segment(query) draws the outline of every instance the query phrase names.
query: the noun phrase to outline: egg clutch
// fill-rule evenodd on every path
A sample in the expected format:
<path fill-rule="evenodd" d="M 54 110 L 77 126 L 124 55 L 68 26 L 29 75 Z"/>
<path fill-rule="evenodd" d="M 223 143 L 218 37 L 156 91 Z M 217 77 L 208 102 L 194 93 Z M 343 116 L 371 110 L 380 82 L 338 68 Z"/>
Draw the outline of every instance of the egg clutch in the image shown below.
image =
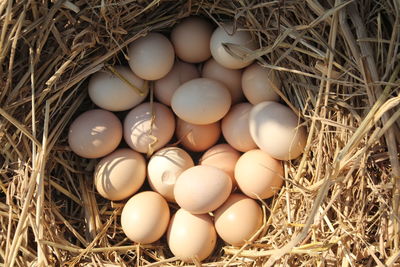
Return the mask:
<path fill-rule="evenodd" d="M 100 196 L 113 201 L 127 201 L 121 215 L 122 230 L 130 240 L 143 244 L 155 242 L 165 234 L 171 252 L 184 261 L 203 260 L 212 254 L 218 236 L 228 244 L 239 247 L 254 236 L 263 224 L 263 213 L 258 200 L 273 197 L 283 185 L 284 177 L 282 160 L 292 160 L 302 154 L 306 143 L 307 133 L 298 116 L 289 108 L 279 102 L 280 81 L 277 73 L 254 62 L 249 53 L 259 48 L 259 42 L 249 31 L 231 23 L 220 23 L 216 28 L 208 21 L 199 17 L 188 17 L 174 26 L 168 38 L 160 33 L 152 32 L 135 40 L 128 48 L 129 66 L 114 66 L 91 75 L 88 85 L 89 97 L 98 108 L 81 113 L 70 125 L 68 139 L 71 150 L 83 158 L 100 159 L 94 171 L 94 184 Z M 175 203 L 181 208 L 171 215 L 169 203 Z M 122 122 L 113 112 L 127 111 Z M 147 179 L 152 191 L 140 190 Z M 200 161 L 194 162 L 194 153 L 201 153 Z"/>

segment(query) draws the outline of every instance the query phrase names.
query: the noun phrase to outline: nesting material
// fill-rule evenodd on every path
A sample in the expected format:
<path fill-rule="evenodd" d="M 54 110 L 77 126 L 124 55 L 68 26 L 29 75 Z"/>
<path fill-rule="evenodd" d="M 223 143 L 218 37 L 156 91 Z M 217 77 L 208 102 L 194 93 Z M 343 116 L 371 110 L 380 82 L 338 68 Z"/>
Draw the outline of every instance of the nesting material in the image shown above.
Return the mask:
<path fill-rule="evenodd" d="M 135 244 L 124 236 L 120 221 L 123 203 L 106 201 L 98 195 L 91 180 L 97 162 L 75 156 L 68 146 L 68 130 L 73 119 L 85 111 L 94 108 L 88 97 L 89 76 L 99 70 L 110 71 L 110 67 L 119 65 L 130 57 L 129 46 L 150 32 L 169 33 L 176 22 L 193 14 L 212 22 L 234 21 L 232 30 L 250 34 L 257 50 L 250 54 L 247 49 L 227 43 L 222 46 L 232 61 L 253 62 L 273 72 L 283 82 L 279 88 L 271 88 L 295 114 L 299 114 L 308 134 L 304 153 L 297 159 L 283 164 L 283 188 L 276 197 L 263 203 L 263 226 L 241 247 L 232 247 L 216 241 L 216 234 L 210 228 L 212 217 L 208 215 L 189 217 L 203 225 L 208 235 L 194 234 L 191 238 L 206 241 L 214 249 L 204 266 L 284 266 L 396 266 L 400 259 L 400 200 L 396 196 L 400 195 L 399 128 L 398 94 L 399 90 L 399 6 L 395 0 L 355 1 L 213 1 L 209 0 L 199 1 L 30 1 L 16 0 L 0 2 L 0 192 L 0 261 L 6 266 L 176 266 L 184 264 L 168 250 L 167 242 L 176 242 L 165 237 L 151 245 Z M 180 256 L 191 265 L 199 265 L 199 259 L 186 259 L 184 250 Z M 164 72 L 172 68 L 174 57 L 166 56 L 170 61 Z M 191 241 L 183 236 L 176 244 Z M 211 248 L 202 247 L 205 256 Z M 169 232 L 177 230 L 171 225 Z"/>

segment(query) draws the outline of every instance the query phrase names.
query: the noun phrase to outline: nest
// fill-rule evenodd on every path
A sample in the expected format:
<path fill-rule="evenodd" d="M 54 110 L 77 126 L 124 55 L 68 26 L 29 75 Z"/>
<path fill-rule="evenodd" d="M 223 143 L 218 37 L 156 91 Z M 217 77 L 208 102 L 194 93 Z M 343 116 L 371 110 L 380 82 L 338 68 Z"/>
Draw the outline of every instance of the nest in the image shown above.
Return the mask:
<path fill-rule="evenodd" d="M 249 29 L 263 47 L 252 54 L 264 67 L 276 70 L 284 84 L 280 93 L 282 100 L 302 117 L 309 133 L 306 149 L 302 157 L 284 164 L 285 186 L 274 199 L 263 202 L 265 220 L 259 236 L 250 240 L 240 248 L 227 246 L 220 241 L 212 256 L 201 264 L 208 266 L 395 266 L 400 266 L 400 219 L 399 107 L 399 37 L 400 5 L 396 0 L 325 1 L 309 0 L 247 1 L 243 0 L 163 1 L 64 0 L 36 1 L 11 0 L 0 2 L 0 163 L 0 261 L 10 266 L 174 266 L 183 264 L 168 251 L 165 238 L 151 245 L 132 244 L 122 233 L 119 218 L 123 202 L 110 203 L 98 196 L 91 182 L 95 161 L 82 159 L 71 153 L 66 140 L 67 130 L 71 120 L 83 111 L 94 107 L 87 97 L 87 81 L 91 74 L 110 65 L 126 64 L 127 44 L 151 31 L 168 33 L 177 21 L 190 15 L 203 16 L 215 22 L 234 20 L 237 26 Z M 199 265 L 199 261 L 188 265 Z"/>

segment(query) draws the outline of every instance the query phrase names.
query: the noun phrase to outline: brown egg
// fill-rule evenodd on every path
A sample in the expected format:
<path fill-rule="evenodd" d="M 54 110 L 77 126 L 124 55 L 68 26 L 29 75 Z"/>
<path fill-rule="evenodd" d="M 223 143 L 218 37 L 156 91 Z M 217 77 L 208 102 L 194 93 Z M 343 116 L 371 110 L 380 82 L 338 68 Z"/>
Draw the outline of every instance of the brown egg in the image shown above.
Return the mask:
<path fill-rule="evenodd" d="M 146 175 L 146 164 L 145 160 L 141 154 L 130 149 L 124 148 L 115 151 L 104 158 L 97 164 L 94 175 L 95 185 L 97 190 L 101 196 L 107 199 L 115 201 L 121 200 L 131 196 L 136 192 L 137 192 L 144 182 Z"/>
<path fill-rule="evenodd" d="M 234 176 L 234 172 L 235 166 L 241 154 L 236 150 L 227 144 L 219 144 L 212 147 L 205 152 L 202 156 L 200 160 L 200 164 L 203 165 L 212 166 L 220 169 L 227 173 L 230 177 L 232 181 L 233 188 L 237 185 Z"/>
<path fill-rule="evenodd" d="M 256 40 L 251 36 L 250 32 L 234 28 L 232 23 L 226 23 L 216 29 L 213 33 L 210 41 L 210 45 L 211 53 L 213 57 L 218 63 L 227 68 L 234 69 L 240 69 L 245 67 L 251 64 L 254 60 L 247 60 L 242 57 L 247 54 L 247 50 L 248 51 L 252 51 L 258 48 Z M 233 52 L 240 52 L 239 57 L 235 57 L 226 51 L 223 45 L 228 43 L 240 46 L 239 50 L 232 48 Z M 246 51 L 246 53 L 242 53 L 243 49 Z"/>
<path fill-rule="evenodd" d="M 202 214 L 210 212 L 216 209 L 223 204 L 231 192 L 232 188 L 232 183 L 228 174 L 218 168 L 210 166 L 195 166 L 182 172 L 175 184 L 174 191 L 175 200 L 180 207 L 194 214 Z"/>
<path fill-rule="evenodd" d="M 218 140 L 221 133 L 220 122 L 216 122 L 211 124 L 205 125 L 197 125 L 189 123 L 178 118 L 177 121 L 176 135 L 179 140 L 184 147 L 189 150 L 197 152 L 203 151 L 214 145 Z"/>
<path fill-rule="evenodd" d="M 187 152 L 180 148 L 176 147 L 165 147 L 156 152 L 150 159 L 147 167 L 148 173 L 148 178 L 151 188 L 159 193 L 169 201 L 175 202 L 175 198 L 173 192 L 176 181 L 181 173 L 187 169 L 194 166 L 193 160 Z"/>
<path fill-rule="evenodd" d="M 259 148 L 263 150 L 273 157 L 280 160 L 290 160 L 296 158 L 302 154 L 307 140 L 306 130 L 304 126 L 298 127 L 301 122 L 298 116 L 289 108 L 279 103 L 266 101 L 258 104 L 252 108 L 249 119 L 250 133 L 253 139 Z"/>
<path fill-rule="evenodd" d="M 126 203 L 122 211 L 121 218 L 121 222 L 122 228 L 126 236 L 132 241 L 143 244 L 149 244 L 154 242 L 161 238 L 166 231 L 169 223 L 170 213 L 168 205 L 165 199 L 158 193 L 151 191 L 146 191 L 135 195 Z"/>
<path fill-rule="evenodd" d="M 183 84 L 176 90 L 172 98 L 171 103 L 172 109 L 177 116 L 182 119 L 193 124 L 197 124 L 201 125 L 214 123 L 222 118 L 229 110 L 231 103 L 231 97 L 228 89 L 222 83 L 206 78 L 197 78 L 199 79 L 194 79 Z"/>
<path fill-rule="evenodd" d="M 201 261 L 210 256 L 216 245 L 217 235 L 210 215 L 206 214 L 199 215 L 195 215 L 183 209 L 180 209 L 172 216 L 167 233 L 167 241 L 171 252 L 185 262 L 190 262 L 194 258 Z"/>
<path fill-rule="evenodd" d="M 148 96 L 148 88 L 144 86 L 144 81 L 135 75 L 129 67 L 121 66 L 114 66 L 115 70 L 125 79 L 134 86 L 140 89 L 144 93 L 141 95 L 125 81 L 108 71 L 99 71 L 92 75 L 89 82 L 88 89 L 89 97 L 97 106 L 110 111 L 121 111 L 130 109 L 142 102 Z"/>
<path fill-rule="evenodd" d="M 263 151 L 258 149 L 251 150 L 243 154 L 239 159 L 235 167 L 235 179 L 241 191 L 248 196 L 255 199 L 259 198 L 264 199 L 269 198 L 276 194 L 282 186 L 283 182 L 283 168 L 281 162 L 273 158 Z"/>
<path fill-rule="evenodd" d="M 197 17 L 190 17 L 185 19 L 179 23 L 172 29 L 171 36 L 171 40 L 175 48 L 176 53 L 179 58 L 187 62 L 194 63 L 198 63 L 207 60 L 211 56 L 210 47 L 210 40 L 213 29 L 212 24 L 204 19 Z"/>
<path fill-rule="evenodd" d="M 281 85 L 279 80 L 276 75 L 274 71 L 263 67 L 255 63 L 245 69 L 242 76 L 242 86 L 243 92 L 248 101 L 254 105 L 266 101 L 279 101 L 279 95 L 274 91 L 273 87 L 277 87 L 279 89 Z"/>
<path fill-rule="evenodd" d="M 128 50 L 129 62 L 130 67 L 136 75 L 145 80 L 158 80 L 165 76 L 173 67 L 175 56 L 174 49 L 170 41 L 163 35 L 159 33 L 150 33 L 136 40 L 130 45 Z"/>
<path fill-rule="evenodd" d="M 166 145 L 172 137 L 175 129 L 175 119 L 173 114 L 169 108 L 164 105 L 154 102 L 153 102 L 152 106 L 150 102 L 145 102 L 131 110 L 127 115 L 124 121 L 124 136 L 125 140 L 130 147 L 135 150 L 142 153 L 148 153 L 150 150 L 150 144 L 154 151 Z M 153 109 L 155 117 L 152 123 L 152 109 Z"/>
<path fill-rule="evenodd" d="M 221 125 L 222 133 L 226 141 L 234 148 L 239 151 L 244 152 L 257 148 L 257 146 L 252 138 L 250 134 L 249 124 L 249 120 L 250 112 L 253 106 L 249 103 L 239 103 L 231 108 L 227 115 L 223 119 Z"/>
<path fill-rule="evenodd" d="M 190 80 L 201 77 L 195 65 L 179 61 L 176 61 L 172 69 L 166 76 L 155 82 L 154 94 L 157 99 L 162 103 L 170 107 L 172 97 L 177 88 L 182 84 Z"/>
<path fill-rule="evenodd" d="M 241 70 L 231 69 L 226 68 L 221 65 L 211 58 L 204 65 L 202 71 L 202 77 L 212 79 L 220 82 L 224 84 L 230 92 L 232 100 L 232 104 L 240 102 L 243 98 L 243 94 L 241 82 L 242 82 L 242 74 Z"/>
<path fill-rule="evenodd" d="M 84 112 L 74 120 L 69 129 L 68 138 L 68 142 L 71 149 L 74 152 L 78 155 L 85 158 L 100 158 L 114 151 L 118 146 L 122 138 L 122 125 L 118 118 L 112 113 L 108 111 L 99 109 L 95 109 Z"/>
<path fill-rule="evenodd" d="M 218 234 L 224 241 L 234 246 L 241 246 L 255 234 L 262 225 L 263 215 L 261 207 L 253 199 L 241 194 L 232 194 L 223 205 L 214 212 L 215 222 L 215 227 Z"/>

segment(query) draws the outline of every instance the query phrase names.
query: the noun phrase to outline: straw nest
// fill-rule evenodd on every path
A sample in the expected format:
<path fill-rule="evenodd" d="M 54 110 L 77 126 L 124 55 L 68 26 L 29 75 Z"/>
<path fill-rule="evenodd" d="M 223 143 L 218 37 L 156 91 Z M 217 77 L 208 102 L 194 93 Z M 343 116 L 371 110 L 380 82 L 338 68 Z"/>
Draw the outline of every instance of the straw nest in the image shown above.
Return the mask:
<path fill-rule="evenodd" d="M 0 147 L 1 151 L 0 190 L 0 262 L 5 262 L 5 266 L 174 266 L 183 264 L 169 252 L 164 239 L 152 245 L 136 245 L 127 240 L 120 227 L 119 217 L 123 203 L 111 203 L 97 196 L 92 183 L 92 173 L 95 162 L 78 158 L 67 148 L 66 135 L 71 119 L 82 111 L 93 107 L 87 96 L 87 78 L 93 73 L 112 64 L 126 64 L 127 44 L 151 31 L 168 32 L 179 19 L 195 13 L 216 22 L 235 19 L 238 27 L 246 27 L 259 41 L 263 48 L 252 54 L 264 67 L 277 70 L 283 82 L 281 98 L 301 116 L 309 132 L 305 153 L 299 159 L 285 163 L 285 186 L 274 199 L 264 202 L 265 220 L 260 236 L 251 240 L 241 248 L 225 246 L 222 241 L 204 266 L 361 266 L 400 266 L 400 240 L 399 203 L 400 199 L 399 128 L 399 34 L 400 4 L 397 0 L 327 1 L 308 0 L 252 1 L 241 0 L 229 1 L 125 1 L 65 0 L 43 1 L 5 0 L 0 2 Z"/>

